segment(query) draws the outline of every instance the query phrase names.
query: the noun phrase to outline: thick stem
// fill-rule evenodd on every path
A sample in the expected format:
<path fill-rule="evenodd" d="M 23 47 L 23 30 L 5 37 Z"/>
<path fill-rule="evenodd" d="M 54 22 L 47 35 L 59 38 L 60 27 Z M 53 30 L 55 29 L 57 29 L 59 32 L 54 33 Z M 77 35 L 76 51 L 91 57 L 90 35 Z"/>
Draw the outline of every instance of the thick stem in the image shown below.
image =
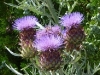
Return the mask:
<path fill-rule="evenodd" d="M 51 75 L 55 75 L 55 72 L 54 71 L 50 71 L 50 73 Z"/>

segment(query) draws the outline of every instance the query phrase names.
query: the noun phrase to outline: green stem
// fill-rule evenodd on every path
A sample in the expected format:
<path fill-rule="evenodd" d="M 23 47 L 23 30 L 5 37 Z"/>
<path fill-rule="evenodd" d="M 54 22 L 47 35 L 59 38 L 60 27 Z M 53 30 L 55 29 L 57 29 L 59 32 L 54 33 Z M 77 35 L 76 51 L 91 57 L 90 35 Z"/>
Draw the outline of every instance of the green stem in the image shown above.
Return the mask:
<path fill-rule="evenodd" d="M 51 75 L 55 75 L 55 72 L 54 71 L 50 71 L 50 73 Z"/>
<path fill-rule="evenodd" d="M 51 14 L 53 19 L 54 19 L 55 23 L 58 23 L 58 18 L 54 8 L 52 3 L 51 0 L 45 0 L 47 5 L 48 5 L 48 8 Z"/>
<path fill-rule="evenodd" d="M 74 1 L 74 3 L 69 11 L 71 13 L 77 4 L 78 2 L 78 0 Z"/>

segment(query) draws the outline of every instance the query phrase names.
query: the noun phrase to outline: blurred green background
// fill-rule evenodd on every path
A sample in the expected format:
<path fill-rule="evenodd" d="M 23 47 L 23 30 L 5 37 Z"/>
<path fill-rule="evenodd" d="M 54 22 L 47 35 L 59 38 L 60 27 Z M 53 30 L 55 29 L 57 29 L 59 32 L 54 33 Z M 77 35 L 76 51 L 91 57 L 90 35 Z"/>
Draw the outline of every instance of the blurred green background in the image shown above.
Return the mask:
<path fill-rule="evenodd" d="M 3 65 L 4 61 L 5 62 L 8 64 L 10 64 L 17 68 L 19 71 L 26 61 L 25 61 L 22 59 L 21 58 L 12 56 L 5 48 L 4 46 L 6 46 L 10 48 L 13 52 L 19 52 L 18 49 L 19 45 L 18 44 L 19 39 L 18 41 L 17 37 L 18 39 L 18 32 L 14 31 L 12 28 L 13 21 L 17 18 L 21 17 L 25 15 L 29 15 L 29 14 L 37 16 L 41 23 L 45 23 L 46 22 L 48 23 L 48 20 L 46 21 L 47 17 L 43 17 L 41 20 L 41 16 L 33 12 L 26 10 L 28 11 L 24 10 L 26 11 L 23 10 L 14 8 L 5 4 L 4 3 L 4 2 L 9 3 L 17 4 L 16 0 L 0 0 L 0 66 L 1 64 L 0 69 L 0 75 L 12 75 L 10 74 L 14 75 L 10 70 Z M 83 44 L 83 45 L 87 53 L 87 59 L 89 62 L 91 66 L 95 63 L 96 64 L 100 63 L 100 1 L 98 0 L 77 0 L 78 2 L 74 9 L 73 8 L 72 12 L 76 11 L 80 12 L 84 14 L 84 19 L 85 19 L 83 23 L 84 28 L 87 36 L 86 35 L 86 39 Z M 63 4 L 63 6 L 61 10 L 60 16 L 64 15 L 65 13 L 68 9 L 68 3 L 66 2 L 67 0 L 65 0 L 65 4 Z M 58 9 L 60 3 L 61 3 L 62 0 L 52 0 L 54 5 L 55 10 L 56 8 L 56 10 L 58 14 L 59 7 Z M 74 1 L 75 0 L 68 0 L 69 2 L 70 5 L 72 5 Z M 96 75 L 100 75 L 99 71 Z"/>

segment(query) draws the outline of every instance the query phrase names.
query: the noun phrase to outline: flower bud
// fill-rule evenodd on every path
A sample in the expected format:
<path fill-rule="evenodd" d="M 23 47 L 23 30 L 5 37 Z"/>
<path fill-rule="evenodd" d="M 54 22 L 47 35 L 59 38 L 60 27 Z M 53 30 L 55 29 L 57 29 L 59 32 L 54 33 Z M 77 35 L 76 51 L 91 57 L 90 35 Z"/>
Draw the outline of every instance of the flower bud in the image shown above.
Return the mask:
<path fill-rule="evenodd" d="M 60 68 L 61 62 L 61 57 L 59 52 L 55 50 L 47 50 L 49 51 L 45 51 L 41 52 L 39 62 L 40 62 L 40 66 L 42 69 L 49 70 L 55 70 L 59 68 Z"/>
<path fill-rule="evenodd" d="M 24 58 L 29 58 L 34 57 L 35 53 L 36 55 L 36 50 L 34 49 L 34 45 L 32 44 L 35 38 L 34 36 L 36 33 L 35 27 L 37 20 L 38 19 L 34 16 L 27 16 L 20 18 L 14 21 L 14 25 L 13 26 L 14 29 L 19 30 L 19 37 L 21 49 L 20 52 L 21 52 L 21 56 Z"/>
<path fill-rule="evenodd" d="M 61 20 L 60 23 L 64 26 L 66 30 L 64 31 L 67 31 L 63 33 L 66 33 L 66 36 L 64 36 L 66 44 L 66 47 L 68 51 L 70 50 L 77 49 L 75 50 L 80 50 L 80 45 L 81 47 L 82 42 L 85 38 L 85 34 L 83 29 L 81 25 L 81 21 L 82 22 L 84 18 L 83 19 L 83 14 L 82 14 L 78 12 L 73 12 L 75 13 L 65 14 L 62 18 L 61 16 Z"/>

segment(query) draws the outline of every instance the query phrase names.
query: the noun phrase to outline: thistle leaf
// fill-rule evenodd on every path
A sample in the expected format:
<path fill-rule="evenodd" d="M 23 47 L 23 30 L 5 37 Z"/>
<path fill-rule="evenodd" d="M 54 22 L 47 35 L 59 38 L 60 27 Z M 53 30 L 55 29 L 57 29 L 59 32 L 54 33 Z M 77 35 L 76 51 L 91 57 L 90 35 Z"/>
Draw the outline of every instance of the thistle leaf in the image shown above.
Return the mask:
<path fill-rule="evenodd" d="M 5 47 L 9 53 L 10 53 L 15 56 L 21 56 L 21 54 L 18 54 L 13 52 L 8 48 L 5 46 Z"/>
<path fill-rule="evenodd" d="M 11 65 L 9 66 L 6 64 L 5 64 L 7 68 L 8 68 L 13 72 L 18 75 L 23 75 L 23 74 L 14 69 Z"/>

